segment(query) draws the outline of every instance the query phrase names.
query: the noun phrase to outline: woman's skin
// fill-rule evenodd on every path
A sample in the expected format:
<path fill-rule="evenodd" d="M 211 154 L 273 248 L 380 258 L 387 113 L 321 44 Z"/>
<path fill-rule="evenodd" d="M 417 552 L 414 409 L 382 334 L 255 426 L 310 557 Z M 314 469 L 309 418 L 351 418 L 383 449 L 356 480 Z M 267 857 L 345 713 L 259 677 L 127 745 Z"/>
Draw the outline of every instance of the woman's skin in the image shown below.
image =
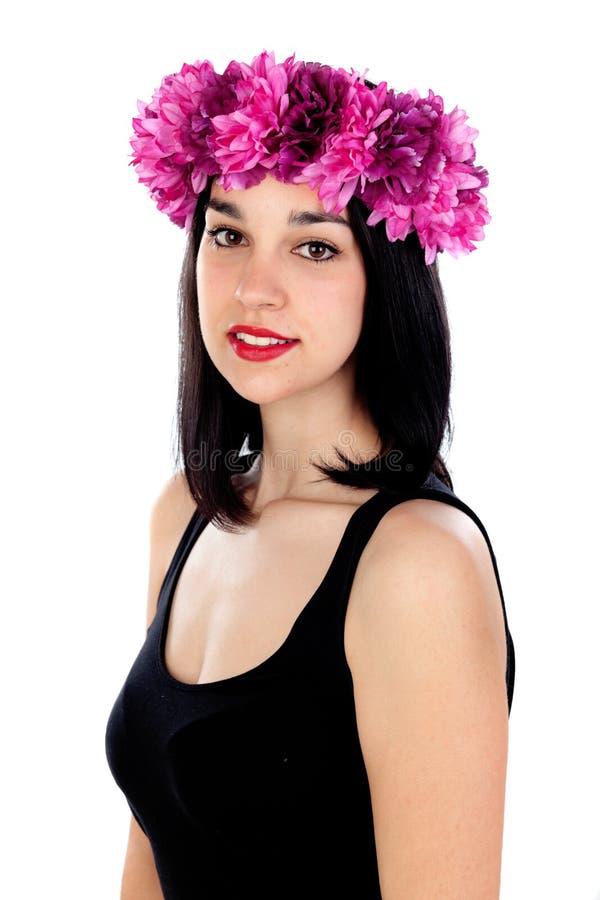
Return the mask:
<path fill-rule="evenodd" d="M 376 428 L 354 395 L 354 352 L 362 324 L 366 283 L 363 263 L 344 210 L 340 222 L 306 222 L 306 213 L 325 213 L 316 193 L 305 185 L 285 185 L 270 177 L 246 191 L 228 191 L 214 183 L 197 262 L 200 325 L 207 350 L 215 366 L 240 395 L 260 405 L 264 439 L 262 459 L 241 485 L 259 520 L 242 535 L 229 535 L 208 525 L 181 573 L 169 623 L 165 659 L 172 674 L 187 682 L 216 680 L 249 669 L 278 648 L 330 561 L 351 513 L 374 492 L 314 480 L 323 476 L 309 465 L 315 454 L 334 464 L 331 446 L 340 445 L 351 458 L 372 459 L 380 450 Z M 462 511 L 441 502 L 418 499 L 399 504 L 383 516 L 361 556 L 349 598 L 343 642 L 354 685 L 357 722 L 372 798 L 382 900 L 498 900 L 499 890 L 508 730 L 505 680 L 506 646 L 500 599 L 487 544 L 473 520 Z M 181 473 L 167 482 L 154 504 L 151 519 L 147 626 L 153 619 L 161 582 L 195 506 Z M 122 900 L 157 900 L 162 897 L 149 844 L 133 820 L 123 876 Z M 233 323 L 260 325 L 300 342 L 274 360 L 254 363 L 237 357 L 226 334 Z M 235 547 L 237 582 L 250 585 L 246 610 L 237 585 L 223 577 Z M 250 633 L 245 623 L 255 620 L 254 638 L 236 644 L 233 636 Z M 193 588 L 202 577 L 202 598 Z M 265 585 L 264 571 L 275 572 Z"/>

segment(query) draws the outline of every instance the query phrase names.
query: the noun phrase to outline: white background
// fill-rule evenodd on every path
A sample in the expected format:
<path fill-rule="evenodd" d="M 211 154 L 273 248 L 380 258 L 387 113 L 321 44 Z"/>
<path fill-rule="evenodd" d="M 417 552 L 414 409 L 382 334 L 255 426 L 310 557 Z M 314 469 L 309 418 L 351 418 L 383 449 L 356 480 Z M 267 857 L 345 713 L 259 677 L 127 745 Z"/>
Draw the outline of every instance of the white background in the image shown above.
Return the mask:
<path fill-rule="evenodd" d="M 597 547 L 597 350 L 598 88 L 592 65 L 595 31 L 582 3 L 380 2 L 349 8 L 345 3 L 151 2 L 118 4 L 16 3 L 2 23 L 2 303 L 1 352 L 4 432 L 2 443 L 2 808 L 5 829 L 0 891 L 6 898 L 117 899 L 130 813 L 104 758 L 104 730 L 111 707 L 145 634 L 148 517 L 151 503 L 171 471 L 177 359 L 176 292 L 185 234 L 159 214 L 129 164 L 131 117 L 167 73 L 208 57 L 220 71 L 232 58 L 247 60 L 262 50 L 358 69 L 398 90 L 434 88 L 450 109 L 458 103 L 479 131 L 478 160 L 491 172 L 487 197 L 493 218 L 483 245 L 468 257 L 440 260 L 453 332 L 455 438 L 448 458 L 456 492 L 482 518 L 495 548 L 516 652 L 516 686 L 511 716 L 501 900 L 596 900 L 600 895 L 600 689 Z"/>

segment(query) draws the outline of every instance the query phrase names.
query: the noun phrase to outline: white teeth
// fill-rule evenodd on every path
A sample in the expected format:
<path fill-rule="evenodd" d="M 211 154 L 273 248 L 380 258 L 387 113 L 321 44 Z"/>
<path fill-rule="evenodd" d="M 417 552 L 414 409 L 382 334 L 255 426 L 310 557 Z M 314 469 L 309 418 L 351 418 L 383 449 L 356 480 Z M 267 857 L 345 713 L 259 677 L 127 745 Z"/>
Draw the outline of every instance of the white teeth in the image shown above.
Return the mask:
<path fill-rule="evenodd" d="M 243 333 L 235 333 L 236 338 L 248 344 L 256 346 L 267 346 L 277 344 L 291 343 L 290 340 L 270 338 L 271 337 L 257 337 Z"/>

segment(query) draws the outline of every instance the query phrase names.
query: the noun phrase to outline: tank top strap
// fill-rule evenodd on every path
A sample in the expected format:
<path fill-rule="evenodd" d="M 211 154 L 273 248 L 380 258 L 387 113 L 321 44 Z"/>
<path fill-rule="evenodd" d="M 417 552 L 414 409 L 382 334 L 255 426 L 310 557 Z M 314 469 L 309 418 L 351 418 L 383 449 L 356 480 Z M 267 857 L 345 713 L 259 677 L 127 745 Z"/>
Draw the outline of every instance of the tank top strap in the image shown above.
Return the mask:
<path fill-rule="evenodd" d="M 208 523 L 207 519 L 201 515 L 200 510 L 196 507 L 180 539 L 164 577 L 158 596 L 155 620 L 164 614 L 168 601 L 185 563 L 199 534 Z"/>
<path fill-rule="evenodd" d="M 345 615 L 349 595 L 359 561 L 366 545 L 372 536 L 377 526 L 387 511 L 397 504 L 415 497 L 415 491 L 401 493 L 381 490 L 358 508 L 352 517 L 328 573 L 331 583 L 335 583 L 336 593 L 340 601 L 342 614 Z"/>
<path fill-rule="evenodd" d="M 331 574 L 346 601 L 348 592 L 351 587 L 360 558 L 364 549 L 384 515 L 393 507 L 403 502 L 414 499 L 431 499 L 440 501 L 459 509 L 466 513 L 475 523 L 481 531 L 489 549 L 500 591 L 503 600 L 496 560 L 490 539 L 482 522 L 473 510 L 439 481 L 440 487 L 425 487 L 413 488 L 406 492 L 381 490 L 358 508 L 351 521 L 331 568 Z"/>

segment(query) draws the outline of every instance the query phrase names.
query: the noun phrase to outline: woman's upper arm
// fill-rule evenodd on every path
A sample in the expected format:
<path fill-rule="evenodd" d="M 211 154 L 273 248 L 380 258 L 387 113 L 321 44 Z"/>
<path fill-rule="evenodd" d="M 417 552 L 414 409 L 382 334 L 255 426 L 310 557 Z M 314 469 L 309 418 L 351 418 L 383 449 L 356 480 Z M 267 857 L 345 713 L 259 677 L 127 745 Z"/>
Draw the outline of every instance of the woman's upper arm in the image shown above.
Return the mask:
<path fill-rule="evenodd" d="M 164 900 L 154 860 L 152 849 L 148 839 L 132 814 L 121 885 L 120 900 Z"/>
<path fill-rule="evenodd" d="M 487 544 L 479 529 L 465 513 L 444 504 L 391 509 L 380 524 L 380 531 L 356 576 L 353 598 L 349 663 L 353 675 L 358 729 L 371 791 L 382 900 L 497 900 L 499 895 L 508 739 L 508 711 L 505 680 L 506 644 L 500 597 Z"/>
<path fill-rule="evenodd" d="M 150 626 L 156 612 L 158 596 L 165 575 L 180 540 L 196 507 L 183 472 L 176 472 L 164 485 L 153 503 L 150 516 L 149 559 L 149 568 L 146 625 Z"/>

